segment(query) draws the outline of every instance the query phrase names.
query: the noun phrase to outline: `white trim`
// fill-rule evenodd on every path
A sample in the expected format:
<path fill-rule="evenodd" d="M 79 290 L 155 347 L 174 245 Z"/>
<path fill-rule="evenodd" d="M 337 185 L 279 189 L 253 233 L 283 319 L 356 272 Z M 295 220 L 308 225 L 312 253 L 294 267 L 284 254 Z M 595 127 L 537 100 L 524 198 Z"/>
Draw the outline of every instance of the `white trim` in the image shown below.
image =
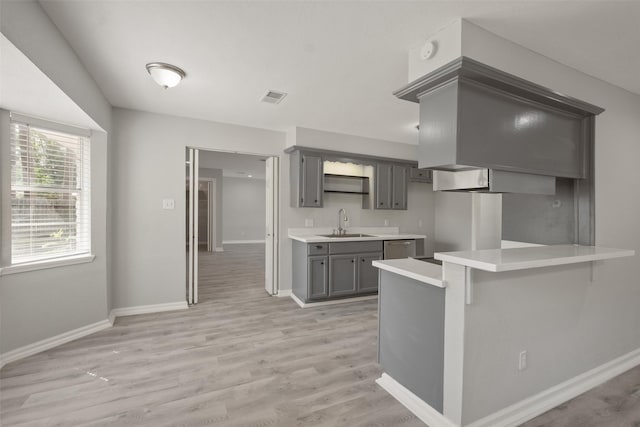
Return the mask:
<path fill-rule="evenodd" d="M 344 303 L 349 303 L 362 301 L 376 299 L 378 298 L 378 294 L 358 297 L 337 299 L 324 301 L 312 302 L 305 303 L 292 293 L 290 295 L 293 300 L 302 308 L 308 308 L 328 305 L 332 305 Z"/>
<path fill-rule="evenodd" d="M 256 244 L 260 243 L 264 245 L 265 241 L 264 239 L 262 240 L 230 240 L 222 241 L 223 245 L 230 244 Z"/>
<path fill-rule="evenodd" d="M 383 373 L 381 377 L 375 382 L 391 395 L 399 402 L 430 427 L 460 427 L 425 402 L 405 387 L 403 386 L 386 373 Z"/>
<path fill-rule="evenodd" d="M 112 309 L 109 314 L 107 319 L 66 332 L 10 351 L 0 355 L 0 369 L 6 364 L 44 351 L 113 326 L 116 317 L 178 310 L 189 309 L 185 300 L 179 302 L 169 303 Z"/>
<path fill-rule="evenodd" d="M 597 367 L 535 395 L 518 402 L 470 424 L 469 427 L 507 427 L 519 425 L 615 377 L 640 364 L 640 348 Z"/>
<path fill-rule="evenodd" d="M 548 411 L 639 365 L 640 365 L 640 348 L 573 378 L 500 410 L 481 419 L 468 424 L 467 427 L 512 427 L 520 425 Z M 384 389 L 420 419 L 431 427 L 460 427 L 426 403 L 384 372 L 376 382 Z"/>
<path fill-rule="evenodd" d="M 215 250 L 215 252 L 224 252 L 224 251 L 223 247 L 216 247 Z"/>
<path fill-rule="evenodd" d="M 15 274 L 39 270 L 54 268 L 73 265 L 93 262 L 96 256 L 92 254 L 83 254 L 79 255 L 71 256 L 55 259 L 44 260 L 24 263 L 8 266 L 0 268 L 0 276 Z"/>
<path fill-rule="evenodd" d="M 280 297 L 292 297 L 292 290 L 279 290 L 277 294 L 276 294 L 273 296 Z"/>
<path fill-rule="evenodd" d="M 110 315 L 113 315 L 113 317 L 118 317 L 142 314 L 155 313 L 169 311 L 188 309 L 188 305 L 186 301 L 181 301 L 179 302 L 167 303 L 150 305 L 136 306 L 112 309 Z"/>
<path fill-rule="evenodd" d="M 6 364 L 50 349 L 111 327 L 111 323 L 107 319 L 75 329 L 16 349 L 0 355 L 0 368 Z"/>

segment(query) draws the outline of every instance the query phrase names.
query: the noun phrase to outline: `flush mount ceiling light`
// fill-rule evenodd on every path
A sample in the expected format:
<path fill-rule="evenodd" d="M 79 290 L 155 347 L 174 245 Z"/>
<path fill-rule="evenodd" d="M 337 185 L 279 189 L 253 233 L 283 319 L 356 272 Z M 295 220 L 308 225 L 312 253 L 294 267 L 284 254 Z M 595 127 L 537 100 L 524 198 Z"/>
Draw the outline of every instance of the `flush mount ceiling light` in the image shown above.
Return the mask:
<path fill-rule="evenodd" d="M 157 62 L 155 63 L 149 63 L 145 66 L 147 70 L 156 83 L 165 88 L 165 89 L 173 87 L 179 84 L 186 74 L 182 69 L 173 65 L 164 63 Z"/>

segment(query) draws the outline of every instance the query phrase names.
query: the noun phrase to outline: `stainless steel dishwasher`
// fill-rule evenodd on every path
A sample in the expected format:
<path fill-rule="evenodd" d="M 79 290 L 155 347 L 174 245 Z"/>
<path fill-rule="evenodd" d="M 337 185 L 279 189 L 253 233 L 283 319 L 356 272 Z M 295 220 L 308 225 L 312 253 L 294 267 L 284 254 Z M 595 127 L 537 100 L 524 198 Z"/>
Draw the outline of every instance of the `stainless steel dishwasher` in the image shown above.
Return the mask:
<path fill-rule="evenodd" d="M 384 241 L 384 252 L 383 259 L 395 259 L 412 257 L 416 256 L 416 240 L 390 240 L 388 241 Z"/>

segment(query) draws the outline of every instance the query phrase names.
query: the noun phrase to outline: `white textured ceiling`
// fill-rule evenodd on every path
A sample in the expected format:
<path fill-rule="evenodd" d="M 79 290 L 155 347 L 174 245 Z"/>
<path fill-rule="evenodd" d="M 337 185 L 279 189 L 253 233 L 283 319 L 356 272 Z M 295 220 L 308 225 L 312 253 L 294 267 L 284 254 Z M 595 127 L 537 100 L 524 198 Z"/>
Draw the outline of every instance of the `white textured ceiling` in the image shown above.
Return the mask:
<path fill-rule="evenodd" d="M 98 125 L 60 89 L 19 50 L 4 35 L 0 34 L 0 50 L 1 54 L 0 67 L 0 108 L 14 112 L 27 114 L 32 117 L 36 117 L 89 129 L 101 129 Z"/>
<path fill-rule="evenodd" d="M 406 2 L 402 1 L 309 2 L 305 1 L 272 2 L 168 1 L 84 1 L 47 0 L 40 3 L 77 53 L 113 105 L 128 108 L 278 130 L 298 126 L 409 143 L 416 143 L 417 105 L 394 99 L 391 92 L 407 83 L 407 50 L 458 17 L 463 17 L 497 34 L 581 71 L 640 94 L 640 2 L 582 1 L 557 2 L 529 1 Z M 168 62 L 186 69 L 187 77 L 179 87 L 165 91 L 155 84 L 146 73 L 145 64 L 154 61 Z M 288 92 L 288 97 L 279 105 L 259 103 L 260 98 L 270 89 Z"/>

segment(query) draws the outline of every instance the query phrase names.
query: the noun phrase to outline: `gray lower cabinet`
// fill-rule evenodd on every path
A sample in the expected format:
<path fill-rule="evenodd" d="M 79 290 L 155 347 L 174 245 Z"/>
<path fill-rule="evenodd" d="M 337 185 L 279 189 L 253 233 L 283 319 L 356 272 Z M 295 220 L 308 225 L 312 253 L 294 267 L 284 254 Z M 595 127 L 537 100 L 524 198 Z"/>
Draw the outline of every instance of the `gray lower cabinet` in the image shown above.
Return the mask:
<path fill-rule="evenodd" d="M 374 254 L 359 255 L 357 260 L 358 268 L 358 273 L 357 292 L 360 294 L 364 293 L 377 292 L 378 290 L 378 269 L 372 266 L 373 261 L 382 259 L 382 253 L 372 253 Z"/>
<path fill-rule="evenodd" d="M 357 290 L 357 255 L 331 255 L 329 258 L 329 272 L 330 276 L 329 295 L 331 297 L 336 297 L 356 294 Z"/>
<path fill-rule="evenodd" d="M 362 241 L 319 243 L 305 243 L 293 240 L 293 292 L 296 297 L 304 302 L 310 302 L 376 293 L 378 289 L 378 271 L 371 265 L 372 261 L 382 259 L 383 241 Z"/>
<path fill-rule="evenodd" d="M 321 299 L 329 296 L 329 261 L 328 256 L 310 256 L 308 259 L 308 278 L 307 276 L 309 298 L 314 299 Z"/>

